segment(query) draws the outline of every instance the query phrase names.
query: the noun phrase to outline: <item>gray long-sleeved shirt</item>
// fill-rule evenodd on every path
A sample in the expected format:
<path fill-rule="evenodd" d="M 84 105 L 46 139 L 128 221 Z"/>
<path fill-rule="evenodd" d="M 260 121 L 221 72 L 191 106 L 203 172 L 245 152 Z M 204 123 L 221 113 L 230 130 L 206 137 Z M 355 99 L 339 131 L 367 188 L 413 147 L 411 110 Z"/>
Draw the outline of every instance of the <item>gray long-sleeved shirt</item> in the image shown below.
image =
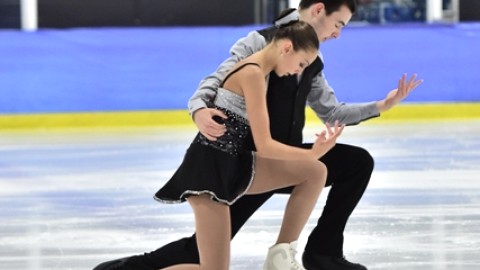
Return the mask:
<path fill-rule="evenodd" d="M 311 89 L 307 98 L 307 103 L 322 121 L 332 124 L 337 120 L 343 124 L 350 125 L 357 124 L 360 122 L 380 115 L 375 102 L 350 104 L 343 103 L 338 101 L 333 90 L 327 82 L 322 70 L 312 81 Z M 230 69 L 239 61 L 264 48 L 267 43 L 264 37 L 256 31 L 252 31 L 245 37 L 240 39 L 234 44 L 230 50 L 231 56 L 222 63 L 215 72 L 203 79 L 200 83 L 198 88 L 194 94 L 190 99 L 188 104 L 189 110 L 192 115 L 197 109 L 208 107 L 207 105 L 212 101 L 216 94 L 218 87 Z M 318 56 L 322 59 L 320 51 Z"/>

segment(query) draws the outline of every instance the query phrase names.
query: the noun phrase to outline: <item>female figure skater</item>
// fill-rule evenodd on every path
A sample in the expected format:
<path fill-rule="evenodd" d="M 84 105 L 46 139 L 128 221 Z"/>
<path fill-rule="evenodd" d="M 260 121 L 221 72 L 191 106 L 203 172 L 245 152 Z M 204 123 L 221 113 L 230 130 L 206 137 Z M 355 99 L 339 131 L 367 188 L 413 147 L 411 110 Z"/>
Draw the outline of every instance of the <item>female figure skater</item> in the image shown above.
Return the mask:
<path fill-rule="evenodd" d="M 334 146 L 344 127 L 337 124 L 333 127 L 327 126 L 326 130 L 318 134 L 312 149 L 305 149 L 289 146 L 273 140 L 270 135 L 266 96 L 268 74 L 273 71 L 280 76 L 301 75 L 302 70 L 317 58 L 319 46 L 318 38 L 313 28 L 305 22 L 296 21 L 279 27 L 273 39 L 265 48 L 237 63 L 219 87 L 214 106 L 225 113 L 229 118 L 215 120 L 224 124 L 226 129 L 226 133 L 215 141 L 210 141 L 199 132 L 188 149 L 182 163 L 173 176 L 155 195 L 156 200 L 168 203 L 188 201 L 194 211 L 200 264 L 182 264 L 164 268 L 166 270 L 228 270 L 230 260 L 230 243 L 231 235 L 229 206 L 244 194 L 256 194 L 294 185 L 286 207 L 279 235 L 275 244 L 269 250 L 269 257 L 274 259 L 263 267 L 269 270 L 305 269 L 295 259 L 297 240 L 310 215 L 325 184 L 327 173 L 325 165 L 317 160 Z M 257 151 L 253 151 L 252 138 Z"/>

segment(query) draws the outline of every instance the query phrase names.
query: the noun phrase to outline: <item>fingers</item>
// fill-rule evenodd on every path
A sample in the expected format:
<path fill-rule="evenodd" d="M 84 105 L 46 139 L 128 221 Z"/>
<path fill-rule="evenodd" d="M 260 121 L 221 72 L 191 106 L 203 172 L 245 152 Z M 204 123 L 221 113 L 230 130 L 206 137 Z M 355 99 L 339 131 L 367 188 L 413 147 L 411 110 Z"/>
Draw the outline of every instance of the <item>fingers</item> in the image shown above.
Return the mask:
<path fill-rule="evenodd" d="M 403 74 L 402 78 L 399 80 L 398 89 L 398 90 L 402 92 L 402 94 L 408 94 L 414 89 L 420 85 L 423 81 L 424 80 L 417 80 L 417 73 L 413 74 L 407 82 L 407 74 Z"/>
<path fill-rule="evenodd" d="M 337 119 L 334 123 L 334 132 L 333 130 L 332 134 L 335 133 L 335 134 L 342 130 L 343 130 L 343 129 L 345 126 L 345 124 L 340 124 L 340 123 Z"/>
<path fill-rule="evenodd" d="M 343 131 L 345 127 L 345 124 L 339 125 L 337 124 L 335 127 L 335 135 L 333 136 L 337 137 L 340 136 Z"/>
<path fill-rule="evenodd" d="M 409 83 L 408 91 L 407 95 L 408 94 L 413 90 L 418 87 L 422 82 L 423 84 L 423 80 L 414 80 L 416 79 L 416 75 L 415 73 L 412 77 L 412 78 Z"/>
<path fill-rule="evenodd" d="M 325 123 L 326 129 L 327 130 L 323 130 L 319 135 L 317 132 L 316 136 L 319 137 L 321 136 L 326 139 L 323 140 L 326 141 L 336 140 L 337 137 L 342 133 L 344 128 L 345 128 L 345 124 L 340 124 L 340 123 L 337 119 L 334 123 L 333 128 L 330 123 L 327 122 Z M 328 140 L 326 136 L 326 135 L 328 132 Z"/>
<path fill-rule="evenodd" d="M 334 147 L 336 143 L 336 139 L 342 132 L 345 126 L 344 124 L 340 125 L 339 121 L 335 121 L 333 127 L 329 122 L 325 123 L 326 129 L 321 132 L 316 134 L 317 137 L 314 143 L 314 147 L 313 148 L 318 158 L 322 156 L 327 152 Z"/>
<path fill-rule="evenodd" d="M 410 79 L 408 83 L 409 87 L 413 86 L 413 82 L 414 83 L 417 76 L 417 75 L 415 72 Z"/>
<path fill-rule="evenodd" d="M 413 83 L 410 90 L 411 91 L 416 88 L 422 83 L 423 83 L 423 80 L 418 80 L 414 82 Z"/>
<path fill-rule="evenodd" d="M 315 135 L 317 136 L 317 140 L 325 141 L 326 139 L 326 131 L 324 130 L 320 133 L 316 133 Z"/>
<path fill-rule="evenodd" d="M 224 119 L 228 118 L 222 111 L 210 108 L 204 108 L 195 113 L 194 120 L 200 132 L 209 140 L 214 141 L 221 136 L 226 132 L 226 128 L 223 124 L 219 123 L 212 118 L 219 117 Z"/>
<path fill-rule="evenodd" d="M 331 125 L 327 122 L 325 124 L 327 132 L 328 132 L 329 137 L 331 137 L 334 132 L 332 129 Z M 336 126 L 338 122 L 339 121 L 335 121 L 334 126 Z"/>
<path fill-rule="evenodd" d="M 205 136 L 208 140 L 212 141 L 216 141 L 217 139 L 217 138 L 208 134 L 204 132 L 201 132 L 201 134 Z"/>
<path fill-rule="evenodd" d="M 329 140 L 335 140 L 340 136 L 344 129 L 345 125 L 346 124 L 341 124 L 340 126 L 338 119 L 336 122 L 335 120 L 334 131 L 331 131 L 333 132 L 329 134 Z"/>
<path fill-rule="evenodd" d="M 405 88 L 406 76 L 408 75 L 404 74 L 403 74 L 398 83 L 398 91 L 403 92 Z"/>
<path fill-rule="evenodd" d="M 221 111 L 216 109 L 211 109 L 211 117 L 216 116 L 218 116 L 224 119 L 225 119 L 229 118 Z"/>
<path fill-rule="evenodd" d="M 202 130 L 202 134 L 204 134 L 209 140 L 213 140 L 210 138 L 214 137 L 216 141 L 216 138 L 222 136 L 226 131 L 226 127 L 222 124 L 217 123 L 217 122 L 212 119 L 213 120 L 209 121 L 208 122 Z"/>
<path fill-rule="evenodd" d="M 334 123 L 333 130 L 332 127 L 329 122 L 325 123 L 325 125 L 329 135 L 330 136 L 334 135 L 343 125 L 344 127 L 344 124 L 340 125 L 340 123 L 337 119 Z"/>

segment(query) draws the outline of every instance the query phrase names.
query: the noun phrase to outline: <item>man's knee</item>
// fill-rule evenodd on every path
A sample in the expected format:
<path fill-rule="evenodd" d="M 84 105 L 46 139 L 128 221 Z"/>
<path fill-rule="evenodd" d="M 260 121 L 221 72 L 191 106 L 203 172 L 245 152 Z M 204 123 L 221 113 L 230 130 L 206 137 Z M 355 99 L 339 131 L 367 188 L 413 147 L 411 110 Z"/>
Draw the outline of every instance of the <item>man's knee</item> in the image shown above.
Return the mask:
<path fill-rule="evenodd" d="M 327 187 L 335 183 L 353 183 L 353 185 L 359 185 L 364 186 L 369 180 L 374 168 L 374 160 L 371 154 L 366 149 L 356 146 L 344 144 L 337 144 L 329 153 L 320 159 L 322 161 L 327 165 L 328 170 Z"/>
<path fill-rule="evenodd" d="M 369 171 L 373 171 L 374 165 L 374 159 L 372 155 L 365 149 L 360 147 L 355 146 L 354 149 L 355 149 L 358 162 L 357 164 L 361 164 L 363 166 Z"/>

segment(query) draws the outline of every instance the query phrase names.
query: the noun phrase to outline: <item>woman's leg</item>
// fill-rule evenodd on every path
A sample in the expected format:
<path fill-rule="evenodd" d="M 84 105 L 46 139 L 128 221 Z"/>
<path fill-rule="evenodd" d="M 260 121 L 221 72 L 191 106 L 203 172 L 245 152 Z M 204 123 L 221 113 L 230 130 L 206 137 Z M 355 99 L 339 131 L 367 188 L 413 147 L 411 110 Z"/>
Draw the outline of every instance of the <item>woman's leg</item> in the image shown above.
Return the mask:
<path fill-rule="evenodd" d="M 187 199 L 193 209 L 195 217 L 196 235 L 200 259 L 200 265 L 192 264 L 182 264 L 164 268 L 164 270 L 228 270 L 230 261 L 230 245 L 231 231 L 229 206 L 225 204 L 215 202 L 210 199 L 211 196 L 201 195 L 199 196 L 191 196 Z"/>
<path fill-rule="evenodd" d="M 286 208 L 280 232 L 276 243 L 289 243 L 297 240 L 309 217 L 315 206 L 319 196 L 325 184 L 327 173 L 326 165 L 316 160 L 279 160 L 264 158 L 256 155 L 254 180 L 247 194 L 252 194 L 264 192 L 284 187 L 294 186 L 293 190 L 289 198 Z"/>

